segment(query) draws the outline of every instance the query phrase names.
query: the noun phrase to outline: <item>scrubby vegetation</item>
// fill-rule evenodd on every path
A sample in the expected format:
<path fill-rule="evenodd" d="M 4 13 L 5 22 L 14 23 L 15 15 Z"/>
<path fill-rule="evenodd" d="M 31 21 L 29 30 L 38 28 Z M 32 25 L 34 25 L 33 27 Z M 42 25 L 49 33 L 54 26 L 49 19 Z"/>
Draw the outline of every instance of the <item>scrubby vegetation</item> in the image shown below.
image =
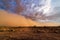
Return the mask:
<path fill-rule="evenodd" d="M 46 27 L 48 26 L 40 27 L 35 27 L 37 26 L 31 27 L 19 27 L 21 26 L 17 27 L 9 27 L 11 26 L 8 27 L 4 26 L 0 26 L 0 39 L 4 40 L 60 40 L 60 26 L 56 27 Z M 4 39 L 2 39 L 2 38 L 3 38 Z"/>

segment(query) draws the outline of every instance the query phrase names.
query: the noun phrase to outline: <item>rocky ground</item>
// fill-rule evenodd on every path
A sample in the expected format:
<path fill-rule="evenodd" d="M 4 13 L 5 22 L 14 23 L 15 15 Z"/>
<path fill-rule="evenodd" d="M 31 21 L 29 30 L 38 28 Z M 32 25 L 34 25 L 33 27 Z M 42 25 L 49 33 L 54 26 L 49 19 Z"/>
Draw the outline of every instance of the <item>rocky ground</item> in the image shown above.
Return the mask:
<path fill-rule="evenodd" d="M 22 27 L 0 27 L 0 40 L 60 40 L 60 27 L 26 27 L 28 28 Z"/>

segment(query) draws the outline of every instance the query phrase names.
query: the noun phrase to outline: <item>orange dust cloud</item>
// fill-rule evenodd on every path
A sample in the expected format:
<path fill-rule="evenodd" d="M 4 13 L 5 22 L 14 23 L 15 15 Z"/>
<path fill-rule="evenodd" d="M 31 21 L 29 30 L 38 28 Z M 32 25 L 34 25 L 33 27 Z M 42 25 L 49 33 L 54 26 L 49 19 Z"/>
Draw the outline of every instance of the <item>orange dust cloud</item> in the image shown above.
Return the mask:
<path fill-rule="evenodd" d="M 0 10 L 0 26 L 27 26 L 25 27 L 32 26 L 59 26 L 60 24 L 58 23 L 54 23 L 48 22 L 49 23 L 44 22 L 46 23 L 41 22 L 39 23 L 30 19 L 28 19 L 23 16 L 12 13 L 10 13 L 6 11 Z"/>

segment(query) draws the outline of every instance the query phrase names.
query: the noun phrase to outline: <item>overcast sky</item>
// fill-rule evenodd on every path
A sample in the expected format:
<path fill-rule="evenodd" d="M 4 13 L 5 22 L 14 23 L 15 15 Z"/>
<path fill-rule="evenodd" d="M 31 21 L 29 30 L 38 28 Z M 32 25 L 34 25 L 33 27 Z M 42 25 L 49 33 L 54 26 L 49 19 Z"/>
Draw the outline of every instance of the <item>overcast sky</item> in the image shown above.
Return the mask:
<path fill-rule="evenodd" d="M 53 0 L 51 1 L 53 6 L 60 6 L 60 0 Z"/>
<path fill-rule="evenodd" d="M 53 0 L 51 1 L 52 7 L 59 7 L 54 9 L 57 9 L 58 12 L 56 16 L 58 16 L 56 20 L 55 18 L 53 21 L 58 22 L 60 22 L 60 15 L 59 17 L 60 13 L 60 0 Z M 53 11 L 56 12 L 56 10 Z"/>
<path fill-rule="evenodd" d="M 59 10 L 60 10 L 60 0 L 51 0 L 51 3 L 52 7 L 59 7 L 59 8 L 56 10 L 60 12 Z M 57 18 L 59 19 L 54 19 L 59 22 L 60 22 L 60 16 Z M 3 8 L 5 6 L 1 7 L 0 5 L 0 8 Z M 1 0 L 0 0 L 0 4 L 1 4 Z M 60 15 L 60 13 L 58 14 L 57 15 Z M 55 12 L 57 11 L 52 11 Z M 14 7 L 15 7 L 15 6 L 14 5 Z M 11 8 L 12 8 L 12 7 L 11 6 Z"/>

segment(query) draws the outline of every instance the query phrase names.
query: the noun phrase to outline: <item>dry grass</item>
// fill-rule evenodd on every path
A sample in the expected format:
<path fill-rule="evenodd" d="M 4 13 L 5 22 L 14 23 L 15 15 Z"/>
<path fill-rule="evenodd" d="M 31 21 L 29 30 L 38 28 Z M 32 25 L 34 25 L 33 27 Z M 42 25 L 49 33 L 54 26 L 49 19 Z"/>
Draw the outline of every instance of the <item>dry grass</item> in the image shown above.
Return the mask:
<path fill-rule="evenodd" d="M 60 27 L 40 27 L 32 28 L 34 27 L 28 28 L 29 27 L 25 28 L 20 27 L 22 28 L 18 27 L 0 27 L 0 40 L 60 40 Z M 2 30 L 4 31 L 1 31 Z"/>

